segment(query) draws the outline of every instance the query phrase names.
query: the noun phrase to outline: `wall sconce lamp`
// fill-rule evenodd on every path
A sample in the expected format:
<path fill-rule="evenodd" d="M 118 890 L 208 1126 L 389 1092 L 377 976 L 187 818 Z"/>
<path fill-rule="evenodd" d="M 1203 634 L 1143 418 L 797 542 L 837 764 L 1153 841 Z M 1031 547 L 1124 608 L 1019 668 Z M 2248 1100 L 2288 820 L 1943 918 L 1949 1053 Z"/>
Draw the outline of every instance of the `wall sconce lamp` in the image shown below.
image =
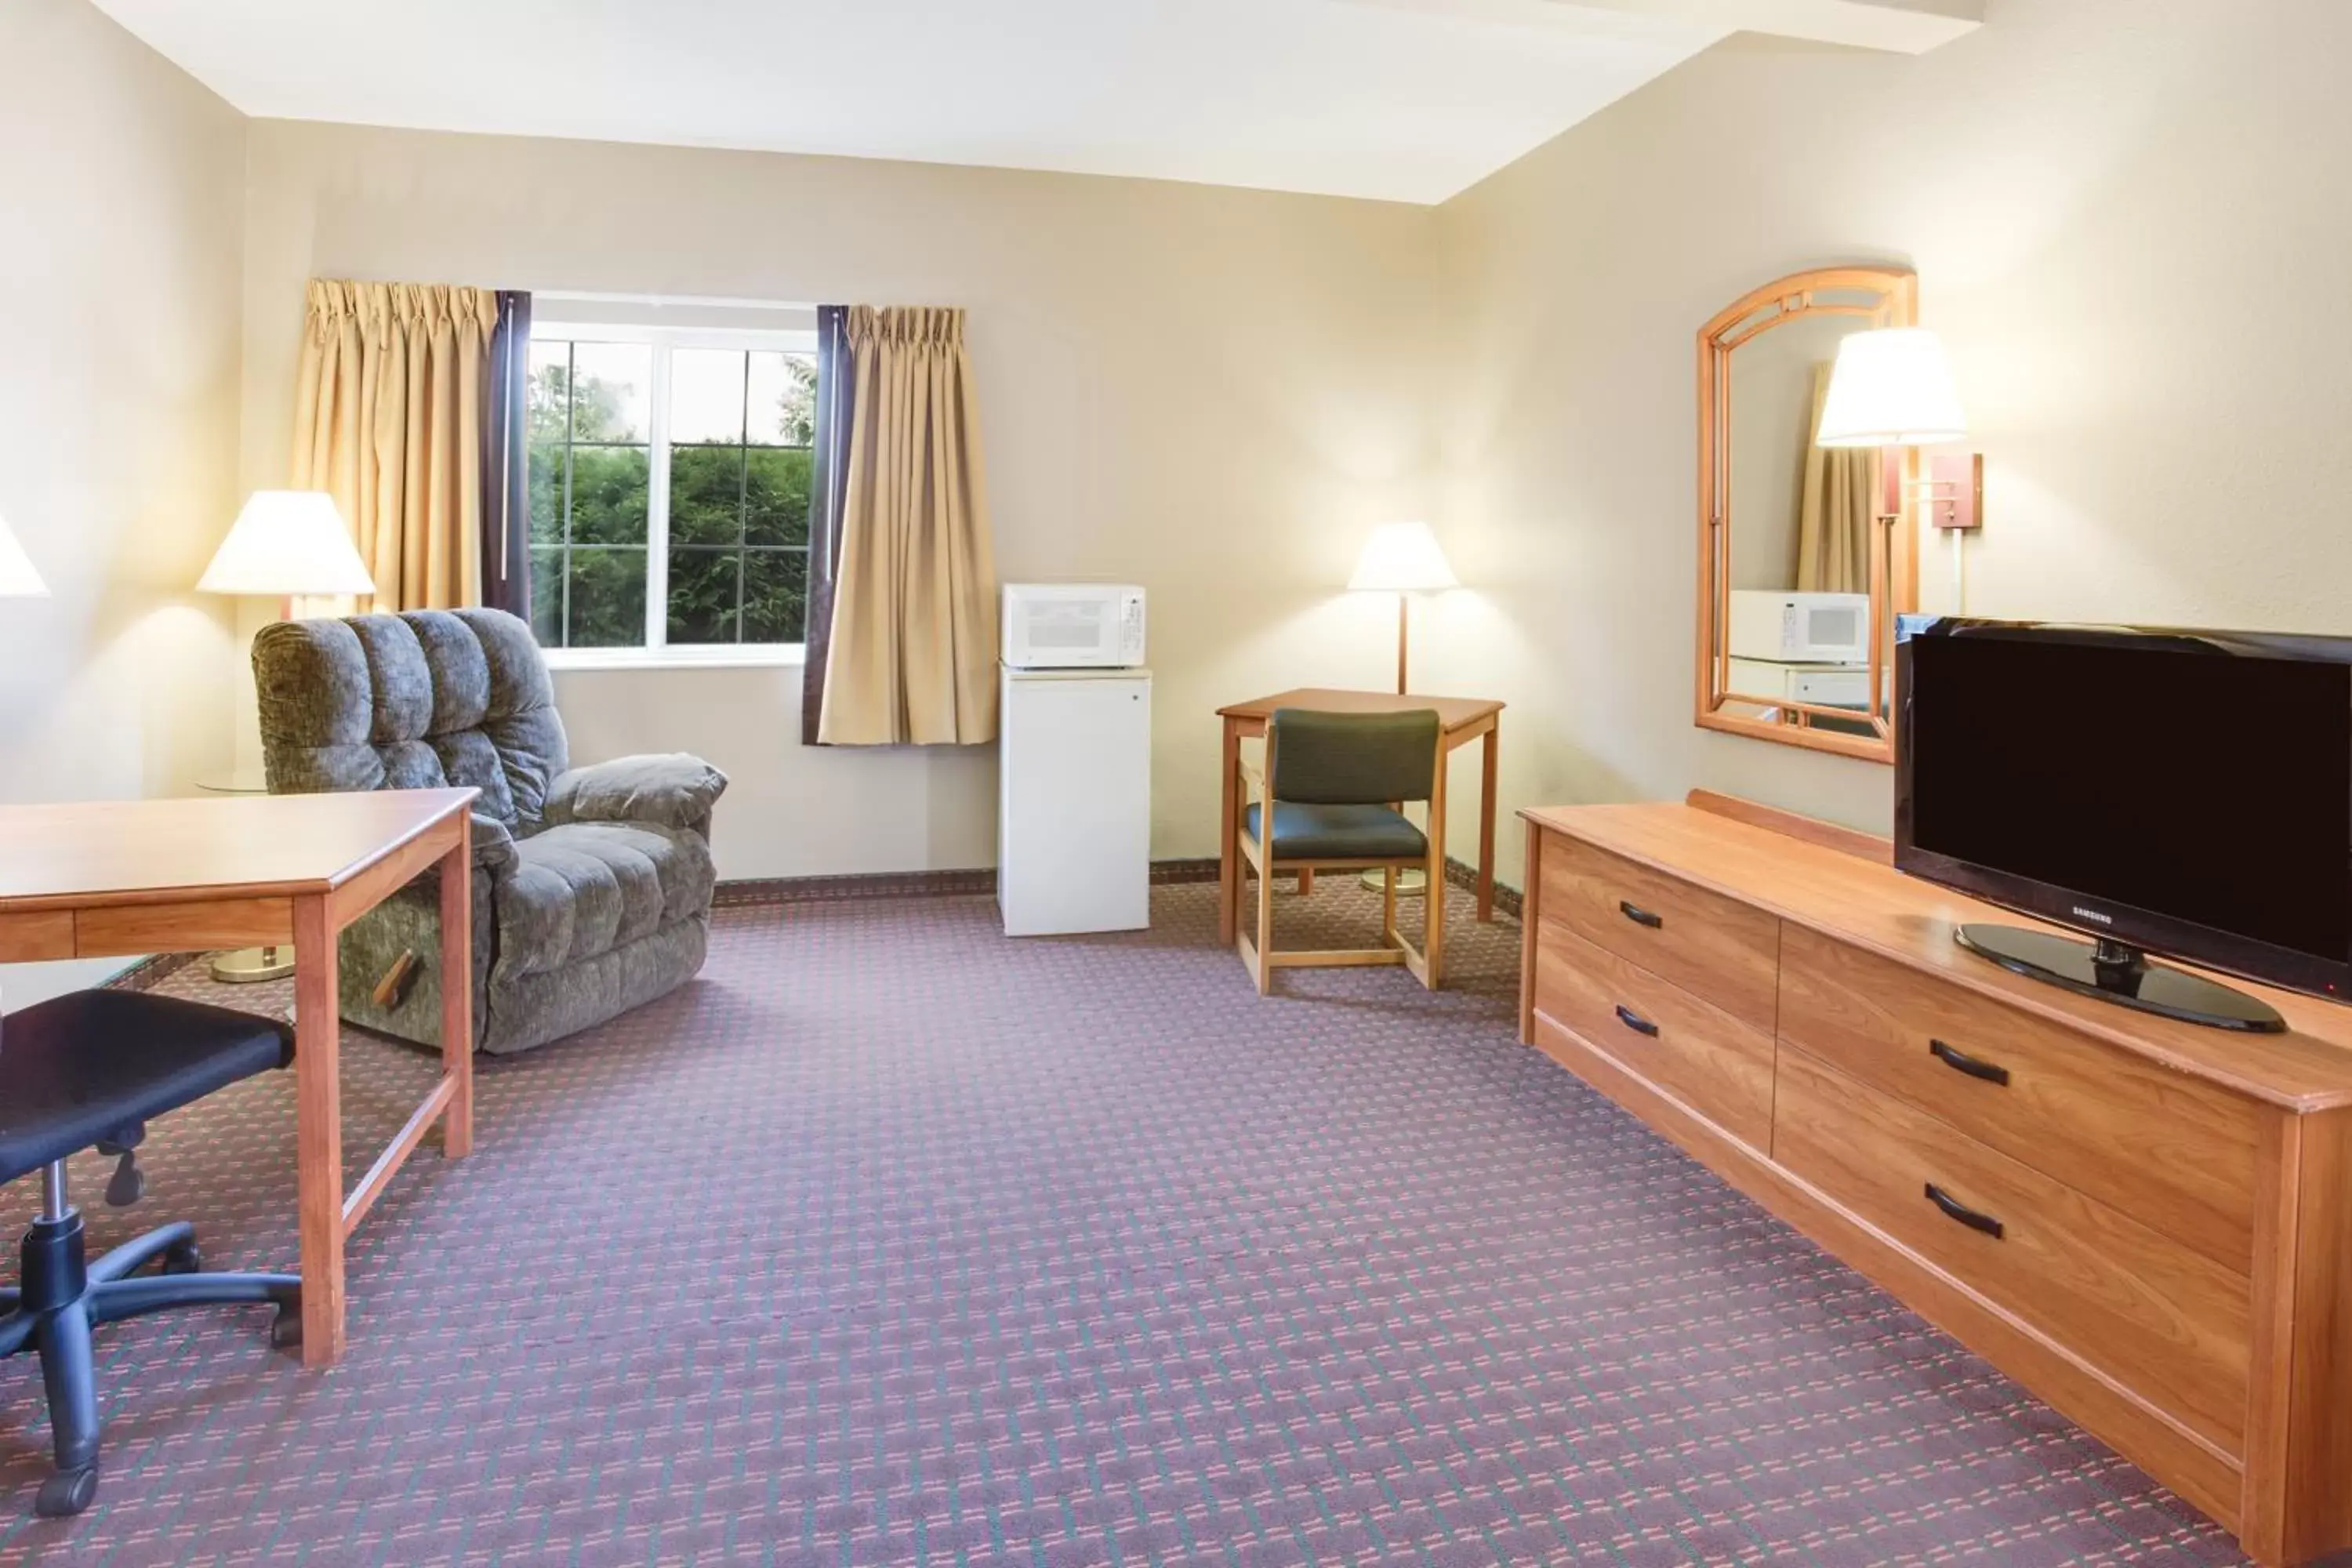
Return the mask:
<path fill-rule="evenodd" d="M 1816 441 L 1823 447 L 1884 447 L 1882 518 L 1898 520 L 1906 510 L 1902 482 L 1906 449 L 1958 443 L 1967 437 L 1967 423 L 1942 343 L 1935 333 L 1921 328 L 1875 330 L 1849 335 L 1840 344 Z M 1982 454 L 1925 454 L 1922 475 L 1908 500 L 1918 505 L 1922 518 L 1952 540 L 1957 610 L 1966 611 L 1964 538 L 1982 523 Z"/>

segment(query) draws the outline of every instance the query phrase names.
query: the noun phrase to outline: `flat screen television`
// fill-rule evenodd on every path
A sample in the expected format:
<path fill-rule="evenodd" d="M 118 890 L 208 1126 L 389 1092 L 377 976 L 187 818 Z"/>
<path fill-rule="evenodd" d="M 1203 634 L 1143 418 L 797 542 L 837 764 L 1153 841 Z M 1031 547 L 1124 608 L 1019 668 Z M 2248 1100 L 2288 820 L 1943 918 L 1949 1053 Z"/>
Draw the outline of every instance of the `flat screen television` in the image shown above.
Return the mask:
<path fill-rule="evenodd" d="M 2284 987 L 2340 999 L 2352 990 L 2352 639 L 2181 629 L 2093 627 L 1907 616 L 1897 625 L 1895 862 L 1901 870 L 2085 933 L 2086 941 L 1993 923 L 1961 926 L 1961 944 L 2015 971 L 2149 1011 L 2225 1027 L 2272 1032 L 2285 1027 L 2276 1010 L 2240 989 L 2147 960 L 2150 951 Z"/>

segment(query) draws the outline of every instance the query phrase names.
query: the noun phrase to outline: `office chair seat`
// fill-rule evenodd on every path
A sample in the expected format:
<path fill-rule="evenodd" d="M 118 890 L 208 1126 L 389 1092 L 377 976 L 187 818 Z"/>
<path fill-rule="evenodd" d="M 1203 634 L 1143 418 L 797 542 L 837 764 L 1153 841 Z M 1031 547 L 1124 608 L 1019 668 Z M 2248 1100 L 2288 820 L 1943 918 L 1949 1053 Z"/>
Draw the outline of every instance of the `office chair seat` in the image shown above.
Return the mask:
<path fill-rule="evenodd" d="M 99 1324 L 189 1305 L 267 1304 L 277 1307 L 271 1342 L 292 1344 L 299 1338 L 300 1281 L 289 1274 L 202 1272 L 193 1226 L 168 1224 L 88 1261 L 83 1220 L 68 1201 L 66 1160 L 89 1146 L 121 1158 L 107 1198 L 118 1206 L 136 1200 L 142 1188 L 133 1152 L 144 1137 L 144 1123 L 236 1081 L 292 1062 L 293 1032 L 283 1024 L 180 999 L 142 993 L 96 990 L 54 998 L 0 1019 L 0 1181 L 43 1171 L 41 1210 L 22 1239 L 18 1286 L 1 1292 L 0 1358 L 31 1350 L 40 1359 L 56 1468 L 39 1489 L 35 1510 L 48 1517 L 79 1513 L 94 1498 L 100 1437 L 91 1329 Z M 131 1277 L 159 1259 L 163 1277 Z"/>
<path fill-rule="evenodd" d="M 290 1064 L 292 1045 L 288 1028 L 257 1016 L 145 993 L 100 990 L 72 994 L 37 1005 L 8 1017 L 0 1035 L 0 1182 L 11 1181 L 100 1142 L 121 1142 L 113 1134 L 185 1105 L 246 1077 Z"/>

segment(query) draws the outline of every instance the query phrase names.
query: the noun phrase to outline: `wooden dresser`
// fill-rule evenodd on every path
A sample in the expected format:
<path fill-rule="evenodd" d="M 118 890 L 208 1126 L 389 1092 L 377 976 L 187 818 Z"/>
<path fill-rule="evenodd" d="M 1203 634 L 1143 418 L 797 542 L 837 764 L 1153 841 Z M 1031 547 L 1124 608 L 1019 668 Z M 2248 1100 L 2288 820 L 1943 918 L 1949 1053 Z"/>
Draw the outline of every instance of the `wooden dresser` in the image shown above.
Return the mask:
<path fill-rule="evenodd" d="M 2158 1018 L 2015 976 L 1957 947 L 1951 927 L 1961 920 L 2025 921 L 1895 873 L 1876 839 L 1819 842 L 1722 814 L 1727 803 L 1528 810 L 1522 1036 L 2229 1527 L 2263 1563 L 2298 1563 L 2352 1545 L 2352 1008 L 2254 986 L 2291 1021 L 2285 1036 L 2242 1036 Z"/>

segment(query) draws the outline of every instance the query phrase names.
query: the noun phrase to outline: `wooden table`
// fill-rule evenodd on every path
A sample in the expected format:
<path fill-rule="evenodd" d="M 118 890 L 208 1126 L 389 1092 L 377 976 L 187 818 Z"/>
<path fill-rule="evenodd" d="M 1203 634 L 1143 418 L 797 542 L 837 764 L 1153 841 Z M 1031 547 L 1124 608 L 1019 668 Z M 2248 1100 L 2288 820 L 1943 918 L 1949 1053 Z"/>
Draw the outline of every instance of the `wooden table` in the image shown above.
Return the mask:
<path fill-rule="evenodd" d="M 313 1367 L 333 1363 L 344 1349 L 344 1243 L 436 1120 L 446 1158 L 470 1152 L 472 1106 L 470 804 L 478 792 L 463 789 L 0 806 L 0 963 L 291 943 L 296 951 L 297 1138 L 303 1361 Z M 438 865 L 442 934 L 443 1066 L 437 1083 L 353 1191 L 343 1194 L 339 1079 L 338 933 L 413 879 Z"/>
<path fill-rule="evenodd" d="M 1436 697 L 1331 689 L 1297 689 L 1219 709 L 1223 724 L 1221 759 L 1220 941 L 1229 946 L 1235 939 L 1242 874 L 1235 838 L 1241 808 L 1236 768 L 1241 740 L 1264 734 L 1267 719 L 1278 709 L 1292 708 L 1357 713 L 1386 713 L 1434 709 L 1440 719 L 1443 752 L 1484 737 L 1479 861 L 1476 886 L 1476 916 L 1480 921 L 1492 921 L 1494 849 L 1496 811 L 1498 721 L 1504 702 L 1489 700 Z M 1432 829 L 1443 848 L 1444 811 L 1442 804 L 1433 808 Z M 1301 873 L 1303 889 L 1311 886 L 1307 873 Z"/>

